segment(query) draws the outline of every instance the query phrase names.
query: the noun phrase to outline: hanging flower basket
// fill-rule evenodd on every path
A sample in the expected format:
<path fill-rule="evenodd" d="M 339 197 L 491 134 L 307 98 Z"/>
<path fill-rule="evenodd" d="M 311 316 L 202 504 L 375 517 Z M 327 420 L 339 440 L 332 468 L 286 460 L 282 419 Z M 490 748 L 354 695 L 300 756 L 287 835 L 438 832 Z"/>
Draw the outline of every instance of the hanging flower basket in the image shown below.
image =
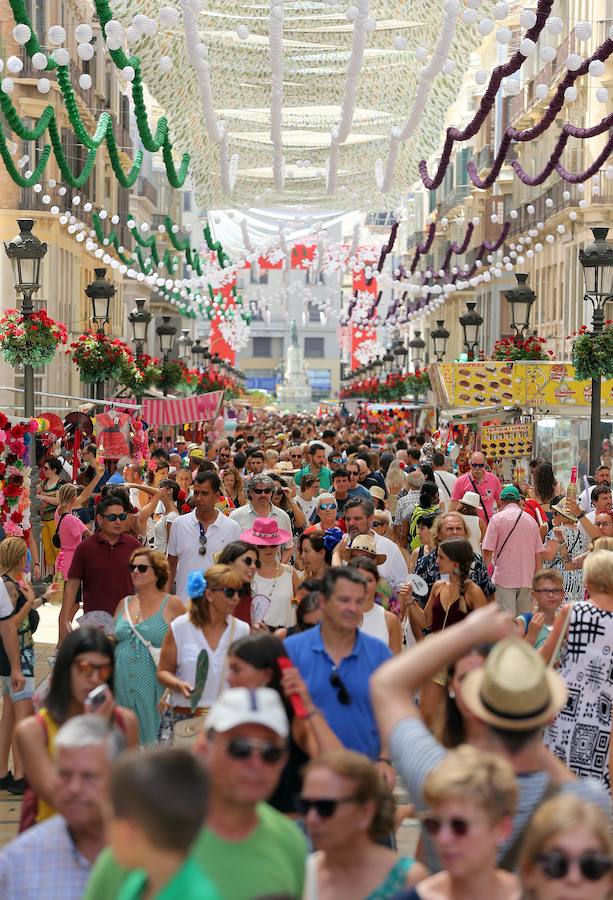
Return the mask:
<path fill-rule="evenodd" d="M 546 342 L 545 338 L 531 336 L 524 340 L 516 336 L 496 341 L 493 349 L 492 356 L 493 360 L 547 360 L 554 357 L 554 353 L 550 350 L 545 349 Z"/>
<path fill-rule="evenodd" d="M 173 392 L 179 385 L 183 381 L 186 370 L 185 364 L 178 360 L 169 360 L 161 364 L 160 371 L 160 376 L 157 382 L 157 386 L 162 390 L 169 392 Z"/>
<path fill-rule="evenodd" d="M 146 390 L 158 383 L 161 376 L 161 364 L 159 359 L 145 354 L 141 354 L 130 360 L 126 360 L 118 380 L 121 385 L 126 388 L 138 399 L 142 398 Z"/>
<path fill-rule="evenodd" d="M 130 365 L 133 359 L 132 353 L 127 344 L 117 338 L 111 338 L 102 333 L 89 332 L 80 336 L 78 340 L 72 343 L 67 351 L 74 363 L 80 371 L 81 380 L 85 383 L 89 384 L 101 381 L 115 380 L 119 381 L 126 366 Z"/>
<path fill-rule="evenodd" d="M 66 327 L 48 316 L 44 309 L 25 317 L 17 309 L 9 309 L 0 318 L 0 351 L 6 362 L 12 365 L 30 365 L 34 367 L 43 367 L 53 360 L 58 345 L 66 344 L 68 337 Z"/>
<path fill-rule="evenodd" d="M 575 368 L 575 375 L 578 380 L 607 379 L 613 378 L 613 321 L 607 320 L 602 331 L 598 333 L 590 332 L 586 325 L 582 326 L 569 337 L 573 339 L 572 348 L 572 361 Z"/>
<path fill-rule="evenodd" d="M 426 394 L 431 386 L 428 372 L 418 370 L 414 373 L 409 373 L 405 375 L 395 374 L 389 374 L 383 384 L 376 378 L 367 379 L 349 388 L 342 389 L 339 395 L 340 399 L 347 399 L 353 397 L 363 398 L 375 402 L 386 402 L 399 401 L 413 396 L 418 399 L 420 394 Z"/>

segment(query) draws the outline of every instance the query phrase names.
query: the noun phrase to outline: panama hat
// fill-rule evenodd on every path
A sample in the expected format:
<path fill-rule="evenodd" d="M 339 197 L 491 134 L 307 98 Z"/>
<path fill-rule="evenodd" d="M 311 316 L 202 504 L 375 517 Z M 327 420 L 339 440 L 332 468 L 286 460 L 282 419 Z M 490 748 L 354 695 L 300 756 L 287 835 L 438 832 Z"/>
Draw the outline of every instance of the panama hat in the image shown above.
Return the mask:
<path fill-rule="evenodd" d="M 292 537 L 290 532 L 279 528 L 277 521 L 273 518 L 256 518 L 251 529 L 244 531 L 240 536 L 240 540 L 255 546 L 278 546 L 289 542 Z"/>
<path fill-rule="evenodd" d="M 483 667 L 468 674 L 462 684 L 462 700 L 474 715 L 487 724 L 507 730 L 525 731 L 548 724 L 564 706 L 567 699 L 567 689 L 561 676 L 546 666 L 540 654 L 525 641 L 518 638 L 508 638 L 497 643 L 488 656 Z"/>
<path fill-rule="evenodd" d="M 552 503 L 550 506 L 551 509 L 568 520 L 572 522 L 577 522 L 578 518 L 567 509 L 566 506 L 565 497 L 558 503 Z"/>
<path fill-rule="evenodd" d="M 369 492 L 371 496 L 381 501 L 385 501 L 385 491 L 379 486 L 374 485 L 369 488 Z"/>
<path fill-rule="evenodd" d="M 296 468 L 292 465 L 290 461 L 285 460 L 281 460 L 275 464 L 272 470 L 275 474 L 282 475 L 289 475 L 297 473 L 300 469 Z"/>
<path fill-rule="evenodd" d="M 353 557 L 357 555 L 368 556 L 372 557 L 376 565 L 381 565 L 388 559 L 386 554 L 377 553 L 375 538 L 369 534 L 362 534 L 355 536 L 350 545 L 343 548 L 339 553 L 344 561 L 350 562 Z"/>
<path fill-rule="evenodd" d="M 481 508 L 481 499 L 478 493 L 474 491 L 466 491 L 460 501 L 461 504 L 477 509 Z"/>

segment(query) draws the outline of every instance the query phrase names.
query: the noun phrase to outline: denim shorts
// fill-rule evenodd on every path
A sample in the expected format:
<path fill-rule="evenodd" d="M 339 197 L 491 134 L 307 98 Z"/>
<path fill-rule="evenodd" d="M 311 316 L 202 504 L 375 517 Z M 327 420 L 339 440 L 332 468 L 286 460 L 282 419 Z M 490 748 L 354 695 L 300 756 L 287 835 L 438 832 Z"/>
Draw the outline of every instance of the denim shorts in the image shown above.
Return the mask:
<path fill-rule="evenodd" d="M 23 700 L 29 700 L 33 697 L 35 689 L 35 678 L 26 676 L 24 688 L 20 691 L 14 692 L 11 687 L 10 676 L 0 676 L 0 693 L 3 695 L 9 695 L 12 702 L 16 703 Z"/>

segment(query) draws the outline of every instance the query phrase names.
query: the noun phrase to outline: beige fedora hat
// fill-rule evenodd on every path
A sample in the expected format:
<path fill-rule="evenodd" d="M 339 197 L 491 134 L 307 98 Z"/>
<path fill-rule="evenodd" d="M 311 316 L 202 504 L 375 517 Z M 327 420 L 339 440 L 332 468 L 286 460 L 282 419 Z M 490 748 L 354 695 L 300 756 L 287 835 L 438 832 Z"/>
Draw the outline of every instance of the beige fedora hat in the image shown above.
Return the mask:
<path fill-rule="evenodd" d="M 518 638 L 508 638 L 497 643 L 490 653 L 483 667 L 468 674 L 462 684 L 462 699 L 471 712 L 485 723 L 508 730 L 526 731 L 548 723 L 565 705 L 567 698 L 567 689 L 560 675 L 547 668 L 539 653 L 525 641 Z"/>

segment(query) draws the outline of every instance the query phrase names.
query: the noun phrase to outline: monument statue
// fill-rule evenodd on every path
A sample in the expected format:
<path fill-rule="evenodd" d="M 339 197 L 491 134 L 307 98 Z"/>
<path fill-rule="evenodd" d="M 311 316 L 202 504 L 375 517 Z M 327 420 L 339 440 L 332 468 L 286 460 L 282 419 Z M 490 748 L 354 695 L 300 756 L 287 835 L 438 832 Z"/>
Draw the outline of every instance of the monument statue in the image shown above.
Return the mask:
<path fill-rule="evenodd" d="M 312 391 L 304 362 L 302 349 L 299 347 L 296 321 L 292 320 L 289 333 L 290 341 L 287 349 L 283 380 L 277 389 L 277 396 L 279 403 L 293 411 L 307 410 L 312 401 Z"/>

